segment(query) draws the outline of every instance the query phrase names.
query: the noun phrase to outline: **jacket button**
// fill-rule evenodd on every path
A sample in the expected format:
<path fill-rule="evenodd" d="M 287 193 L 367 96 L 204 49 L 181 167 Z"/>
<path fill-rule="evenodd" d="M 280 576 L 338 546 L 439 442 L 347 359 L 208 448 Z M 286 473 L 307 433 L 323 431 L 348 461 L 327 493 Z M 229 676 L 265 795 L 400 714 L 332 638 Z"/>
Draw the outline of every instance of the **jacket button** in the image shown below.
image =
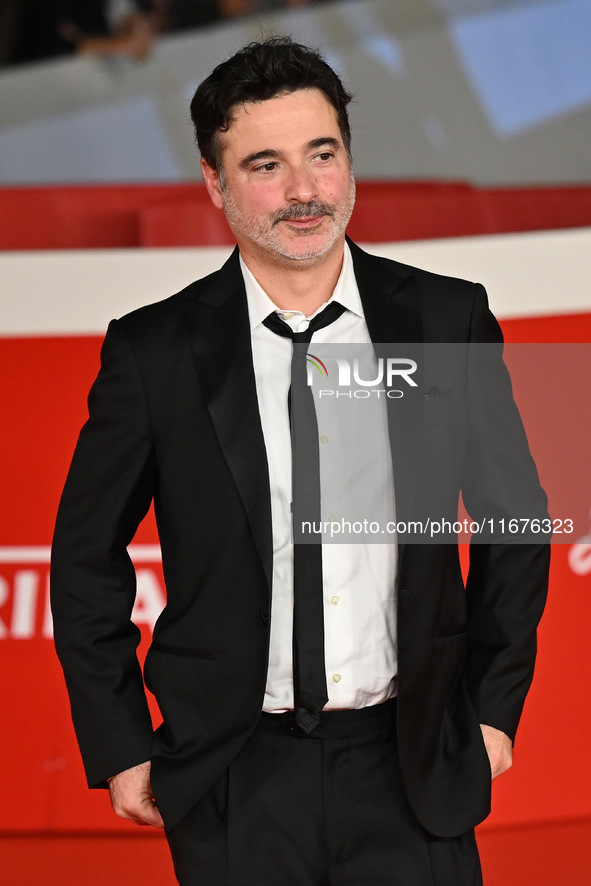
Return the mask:
<path fill-rule="evenodd" d="M 266 626 L 269 622 L 269 616 L 268 614 L 261 610 L 260 615 L 261 619 Z"/>
<path fill-rule="evenodd" d="M 409 595 L 410 593 L 410 591 L 409 590 L 405 588 L 400 590 L 400 596 L 404 596 L 405 597 Z"/>

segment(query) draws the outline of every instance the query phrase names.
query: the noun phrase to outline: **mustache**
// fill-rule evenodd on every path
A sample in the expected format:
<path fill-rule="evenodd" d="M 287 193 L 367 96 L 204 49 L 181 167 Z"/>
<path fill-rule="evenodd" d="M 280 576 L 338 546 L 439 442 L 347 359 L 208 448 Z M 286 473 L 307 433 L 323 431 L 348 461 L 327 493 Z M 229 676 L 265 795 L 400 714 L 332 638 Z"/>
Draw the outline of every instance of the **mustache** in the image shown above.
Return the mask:
<path fill-rule="evenodd" d="M 335 209 L 333 205 L 316 201 L 312 201 L 308 203 L 301 203 L 276 212 L 273 217 L 273 227 L 281 221 L 292 220 L 298 220 L 325 215 L 330 217 L 334 217 Z"/>

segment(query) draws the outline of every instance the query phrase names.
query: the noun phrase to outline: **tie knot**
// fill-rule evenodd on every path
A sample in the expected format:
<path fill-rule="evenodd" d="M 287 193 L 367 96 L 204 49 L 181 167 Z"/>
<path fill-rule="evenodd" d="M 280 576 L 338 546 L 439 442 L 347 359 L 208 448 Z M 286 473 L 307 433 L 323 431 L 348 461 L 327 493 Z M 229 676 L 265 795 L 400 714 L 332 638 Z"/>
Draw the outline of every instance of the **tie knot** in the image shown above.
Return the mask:
<path fill-rule="evenodd" d="M 337 302 L 331 302 L 318 314 L 312 318 L 307 329 L 301 332 L 296 332 L 283 320 L 282 320 L 275 311 L 263 320 L 264 325 L 275 333 L 284 337 L 291 338 L 294 343 L 310 343 L 313 333 L 317 330 L 329 325 L 341 315 L 345 310 L 344 306 Z"/>

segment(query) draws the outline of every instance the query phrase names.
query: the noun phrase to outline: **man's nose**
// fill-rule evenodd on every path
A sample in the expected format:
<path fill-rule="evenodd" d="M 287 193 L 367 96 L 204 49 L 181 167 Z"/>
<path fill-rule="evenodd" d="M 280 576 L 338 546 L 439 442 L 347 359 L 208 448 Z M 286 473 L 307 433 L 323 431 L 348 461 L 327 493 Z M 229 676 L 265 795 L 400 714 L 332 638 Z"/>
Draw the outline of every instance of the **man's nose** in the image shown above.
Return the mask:
<path fill-rule="evenodd" d="M 288 180 L 286 184 L 286 196 L 289 201 L 294 201 L 302 203 L 307 203 L 318 196 L 316 178 L 312 170 L 304 166 L 291 168 Z"/>

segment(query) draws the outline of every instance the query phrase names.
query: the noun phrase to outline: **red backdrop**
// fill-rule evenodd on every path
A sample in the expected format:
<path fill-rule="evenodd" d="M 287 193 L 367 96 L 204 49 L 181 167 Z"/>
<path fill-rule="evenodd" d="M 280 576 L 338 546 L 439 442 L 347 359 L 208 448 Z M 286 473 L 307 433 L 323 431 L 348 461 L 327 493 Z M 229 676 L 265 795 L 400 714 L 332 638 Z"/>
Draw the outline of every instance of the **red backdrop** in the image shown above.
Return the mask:
<path fill-rule="evenodd" d="M 126 856 L 124 836 L 131 827 L 113 817 L 104 792 L 86 792 L 61 675 L 53 649 L 47 603 L 48 550 L 56 507 L 77 434 L 85 416 L 85 396 L 98 368 L 98 337 L 0 338 L 0 379 L 2 394 L 0 545 L 0 688 L 4 718 L 0 778 L 5 802 L 0 805 L 0 833 L 15 836 L 6 846 L 20 872 L 5 882 L 54 882 L 39 878 L 38 866 L 22 852 L 26 834 L 120 833 L 122 842 L 108 850 L 111 868 Z M 508 348 L 508 361 L 513 364 L 515 388 L 543 481 L 550 494 L 553 516 L 577 517 L 578 536 L 554 548 L 551 597 L 541 631 L 537 675 L 518 738 L 514 770 L 495 784 L 495 809 L 482 834 L 483 847 L 491 846 L 496 829 L 538 826 L 537 839 L 549 822 L 591 822 L 591 771 L 587 764 L 591 714 L 586 698 L 591 669 L 587 648 L 591 597 L 591 508 L 590 413 L 587 386 L 591 371 L 588 350 L 530 350 L 527 357 Z M 163 601 L 162 575 L 151 546 L 157 542 L 152 516 L 148 517 L 135 539 L 139 594 L 136 618 L 143 626 L 145 648 L 151 622 Z M 506 321 L 503 325 L 508 342 L 590 342 L 591 314 L 573 316 Z M 159 229 L 169 231 L 175 187 L 159 191 L 163 207 L 142 222 L 152 243 Z M 44 245 L 103 245 L 105 215 L 100 213 L 98 226 L 85 243 L 80 242 L 80 228 L 70 242 L 63 230 L 54 229 Z M 37 198 L 67 204 L 75 188 L 51 195 L 48 190 L 26 193 L 16 215 L 24 217 Z M 155 848 L 151 857 L 158 882 L 171 882 L 169 866 L 159 840 L 148 840 Z M 552 864 L 545 863 L 530 880 L 526 871 L 510 884 L 547 883 Z M 178 210 L 192 232 L 193 210 L 184 204 Z M 501 870 L 492 850 L 484 856 L 492 872 Z M 587 210 L 591 204 L 590 191 L 583 190 L 578 206 Z M 96 197 L 86 202 L 86 209 L 106 198 L 105 189 L 97 189 Z M 381 200 L 383 187 L 375 185 L 367 200 Z M 463 226 L 461 198 L 452 228 Z M 131 190 L 123 188 L 116 208 L 119 213 Z M 20 246 L 41 245 L 35 237 L 23 237 Z M 72 884 L 81 882 L 78 863 L 74 863 Z M 571 829 L 560 845 L 564 848 L 573 838 Z M 18 188 L 0 199 L 16 200 Z M 29 231 L 36 230 L 36 220 L 29 215 Z M 491 200 L 491 218 L 501 197 Z M 153 834 L 134 830 L 133 835 L 149 838 Z M 540 844 L 528 856 L 533 865 Z M 71 882 L 62 872 L 60 883 Z M 58 850 L 53 842 L 47 856 Z"/>

